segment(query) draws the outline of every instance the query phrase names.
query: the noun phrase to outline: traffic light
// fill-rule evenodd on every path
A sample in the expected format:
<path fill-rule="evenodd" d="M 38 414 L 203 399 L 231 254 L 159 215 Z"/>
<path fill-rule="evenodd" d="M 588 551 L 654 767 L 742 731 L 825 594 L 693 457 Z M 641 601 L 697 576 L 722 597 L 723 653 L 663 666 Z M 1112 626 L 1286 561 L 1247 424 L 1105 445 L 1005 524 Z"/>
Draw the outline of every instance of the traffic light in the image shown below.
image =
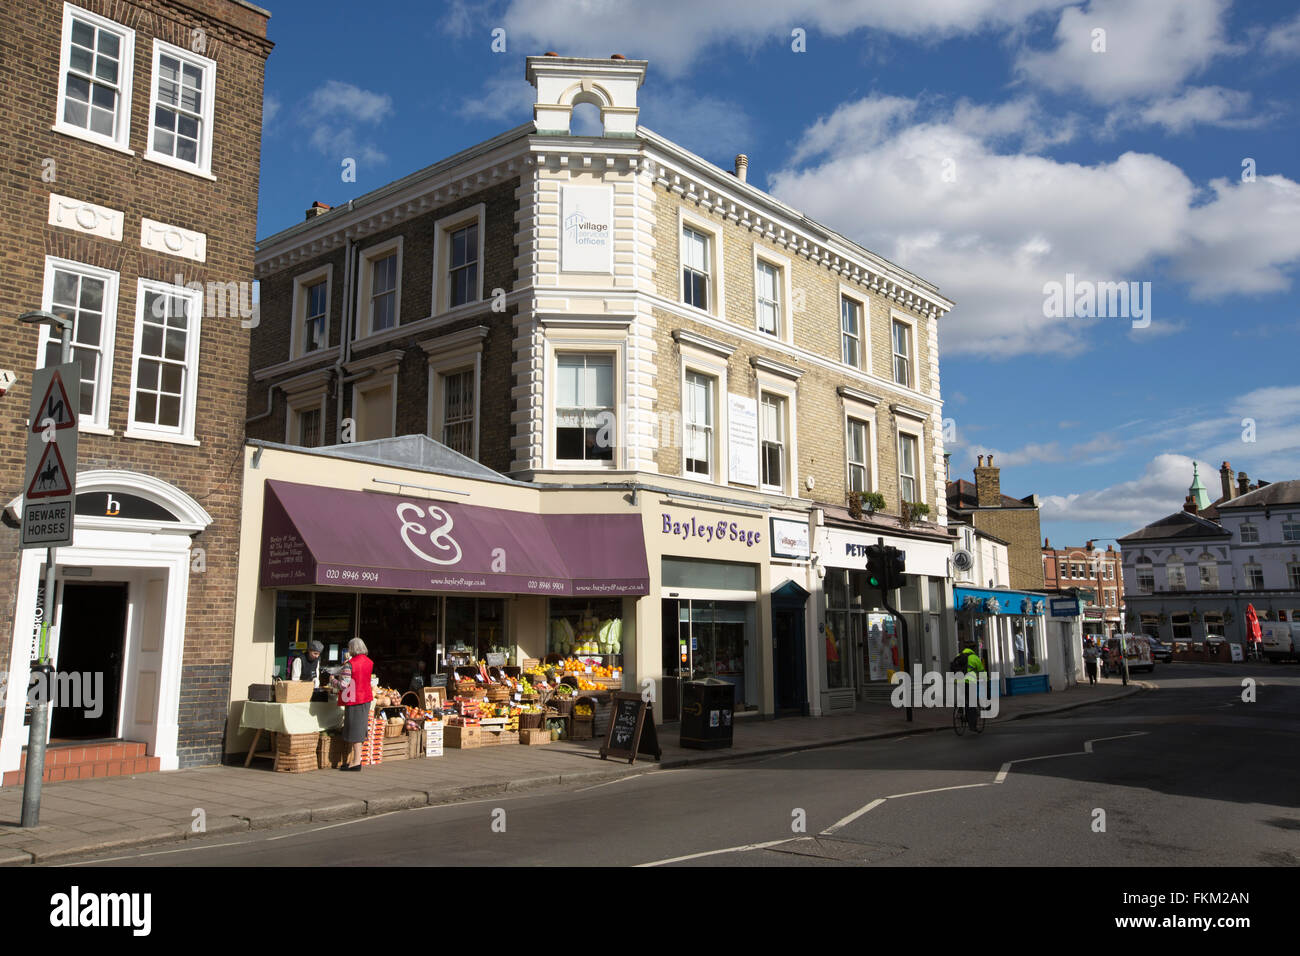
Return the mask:
<path fill-rule="evenodd" d="M 886 575 L 889 589 L 893 590 L 903 587 L 906 568 L 905 552 L 895 547 L 891 547 L 887 549 L 886 562 Z"/>
<path fill-rule="evenodd" d="M 869 586 L 876 589 L 887 590 L 887 572 L 886 547 L 879 545 L 868 545 L 867 550 L 867 576 Z"/>

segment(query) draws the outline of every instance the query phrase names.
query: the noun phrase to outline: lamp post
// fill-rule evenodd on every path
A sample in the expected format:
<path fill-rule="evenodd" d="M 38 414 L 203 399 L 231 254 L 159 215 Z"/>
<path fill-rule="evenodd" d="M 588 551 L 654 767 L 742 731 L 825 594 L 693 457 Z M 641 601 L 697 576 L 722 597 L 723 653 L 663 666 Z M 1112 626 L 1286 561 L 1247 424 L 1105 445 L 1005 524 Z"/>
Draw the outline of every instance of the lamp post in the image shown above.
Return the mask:
<path fill-rule="evenodd" d="M 25 828 L 38 826 L 40 803 L 48 731 L 53 667 L 48 658 L 48 627 L 53 615 L 55 578 L 55 548 L 48 547 L 46 557 L 44 596 L 38 657 L 31 665 L 32 674 L 44 689 L 34 706 L 29 730 L 20 825 Z M 61 365 L 72 361 L 72 319 L 46 311 L 38 310 L 21 314 L 18 321 L 29 324 L 43 324 L 59 332 L 61 344 Z"/>

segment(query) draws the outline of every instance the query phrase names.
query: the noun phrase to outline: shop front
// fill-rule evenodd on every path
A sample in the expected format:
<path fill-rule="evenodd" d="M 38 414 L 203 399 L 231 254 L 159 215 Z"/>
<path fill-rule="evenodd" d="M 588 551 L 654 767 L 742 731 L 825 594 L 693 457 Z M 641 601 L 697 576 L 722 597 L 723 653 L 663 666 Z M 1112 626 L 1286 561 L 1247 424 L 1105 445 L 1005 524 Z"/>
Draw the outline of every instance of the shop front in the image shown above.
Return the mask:
<path fill-rule="evenodd" d="M 941 533 L 919 537 L 876 534 L 830 524 L 818 529 L 817 550 L 820 619 L 817 623 L 821 654 L 817 654 L 821 713 L 850 712 L 866 701 L 887 701 L 891 690 L 890 678 L 908 663 L 928 669 L 941 668 L 955 651 L 949 632 L 946 600 L 947 559 L 951 552 L 951 540 Z M 904 584 L 894 597 L 906 630 L 906 640 L 897 618 L 884 606 L 885 596 L 869 585 L 866 572 L 867 548 L 882 539 L 885 545 L 899 548 L 906 556 Z"/>
<path fill-rule="evenodd" d="M 1052 690 L 1058 674 L 1063 687 L 1066 664 L 1059 655 L 1049 655 L 1045 624 L 1046 596 L 1040 593 L 958 587 L 953 590 L 958 643 L 973 642 L 989 670 L 1001 675 L 1000 693 L 1011 695 Z"/>
<path fill-rule="evenodd" d="M 547 513 L 558 504 L 544 490 L 496 476 L 419 471 L 352 459 L 337 449 L 302 450 L 263 445 L 249 451 L 246 474 L 235 668 L 226 750 L 233 754 L 249 747 L 249 734 L 239 726 L 245 690 L 286 673 L 290 657 L 319 640 L 326 671 L 341 667 L 349 641 L 358 637 L 366 644 L 380 686 L 401 692 L 478 665 L 514 670 L 538 660 L 578 657 L 595 673 L 622 672 L 624 648 L 634 646 L 636 601 L 650 590 L 641 520 L 618 494 L 584 496 L 585 514 Z"/>

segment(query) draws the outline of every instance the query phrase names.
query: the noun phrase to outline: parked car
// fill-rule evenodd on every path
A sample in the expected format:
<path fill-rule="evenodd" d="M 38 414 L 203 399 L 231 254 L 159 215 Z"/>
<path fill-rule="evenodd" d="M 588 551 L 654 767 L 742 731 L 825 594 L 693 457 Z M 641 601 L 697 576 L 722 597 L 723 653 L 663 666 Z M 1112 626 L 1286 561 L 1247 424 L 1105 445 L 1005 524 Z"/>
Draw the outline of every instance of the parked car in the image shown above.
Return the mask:
<path fill-rule="evenodd" d="M 1156 638 L 1147 636 L 1147 640 L 1150 647 L 1153 660 L 1167 662 L 1172 662 L 1172 649 L 1170 645 L 1163 642 Z"/>

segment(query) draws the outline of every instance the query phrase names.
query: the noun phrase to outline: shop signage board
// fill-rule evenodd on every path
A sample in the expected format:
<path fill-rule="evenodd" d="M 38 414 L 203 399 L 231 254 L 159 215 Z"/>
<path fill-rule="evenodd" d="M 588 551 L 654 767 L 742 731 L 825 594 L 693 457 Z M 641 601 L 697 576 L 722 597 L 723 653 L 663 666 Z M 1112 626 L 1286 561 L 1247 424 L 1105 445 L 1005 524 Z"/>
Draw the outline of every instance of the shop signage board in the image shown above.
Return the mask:
<path fill-rule="evenodd" d="M 628 757 L 628 764 L 633 764 L 638 754 L 652 756 L 657 760 L 661 759 L 662 751 L 658 744 L 653 715 L 648 703 L 639 694 L 617 692 L 611 695 L 612 712 L 605 742 L 600 749 L 601 760 L 612 756 L 618 758 Z"/>
<path fill-rule="evenodd" d="M 754 398 L 728 393 L 728 441 L 729 481 L 754 486 L 758 486 L 758 421 L 757 402 Z"/>
<path fill-rule="evenodd" d="M 488 666 L 493 666 L 500 667 L 505 665 L 505 653 L 488 653 L 486 656 L 486 662 Z"/>
<path fill-rule="evenodd" d="M 807 522 L 782 519 L 772 517 L 770 521 L 770 531 L 769 540 L 772 557 L 799 559 L 807 559 L 810 553 L 809 540 L 809 528 Z"/>
<path fill-rule="evenodd" d="M 21 548 L 70 546 L 73 540 L 78 437 L 77 408 L 70 396 L 80 396 L 80 363 L 74 362 L 38 370 L 32 376 L 32 395 L 27 432 L 27 448 L 22 515 Z"/>
<path fill-rule="evenodd" d="M 1076 617 L 1079 613 L 1079 603 L 1077 599 L 1071 598 L 1052 598 L 1050 601 L 1050 616 L 1055 617 Z"/>
<path fill-rule="evenodd" d="M 561 270 L 567 272 L 602 273 L 609 274 L 612 270 L 613 219 L 612 214 L 613 191 L 610 186 L 585 186 L 567 185 L 562 188 L 562 217 Z"/>

